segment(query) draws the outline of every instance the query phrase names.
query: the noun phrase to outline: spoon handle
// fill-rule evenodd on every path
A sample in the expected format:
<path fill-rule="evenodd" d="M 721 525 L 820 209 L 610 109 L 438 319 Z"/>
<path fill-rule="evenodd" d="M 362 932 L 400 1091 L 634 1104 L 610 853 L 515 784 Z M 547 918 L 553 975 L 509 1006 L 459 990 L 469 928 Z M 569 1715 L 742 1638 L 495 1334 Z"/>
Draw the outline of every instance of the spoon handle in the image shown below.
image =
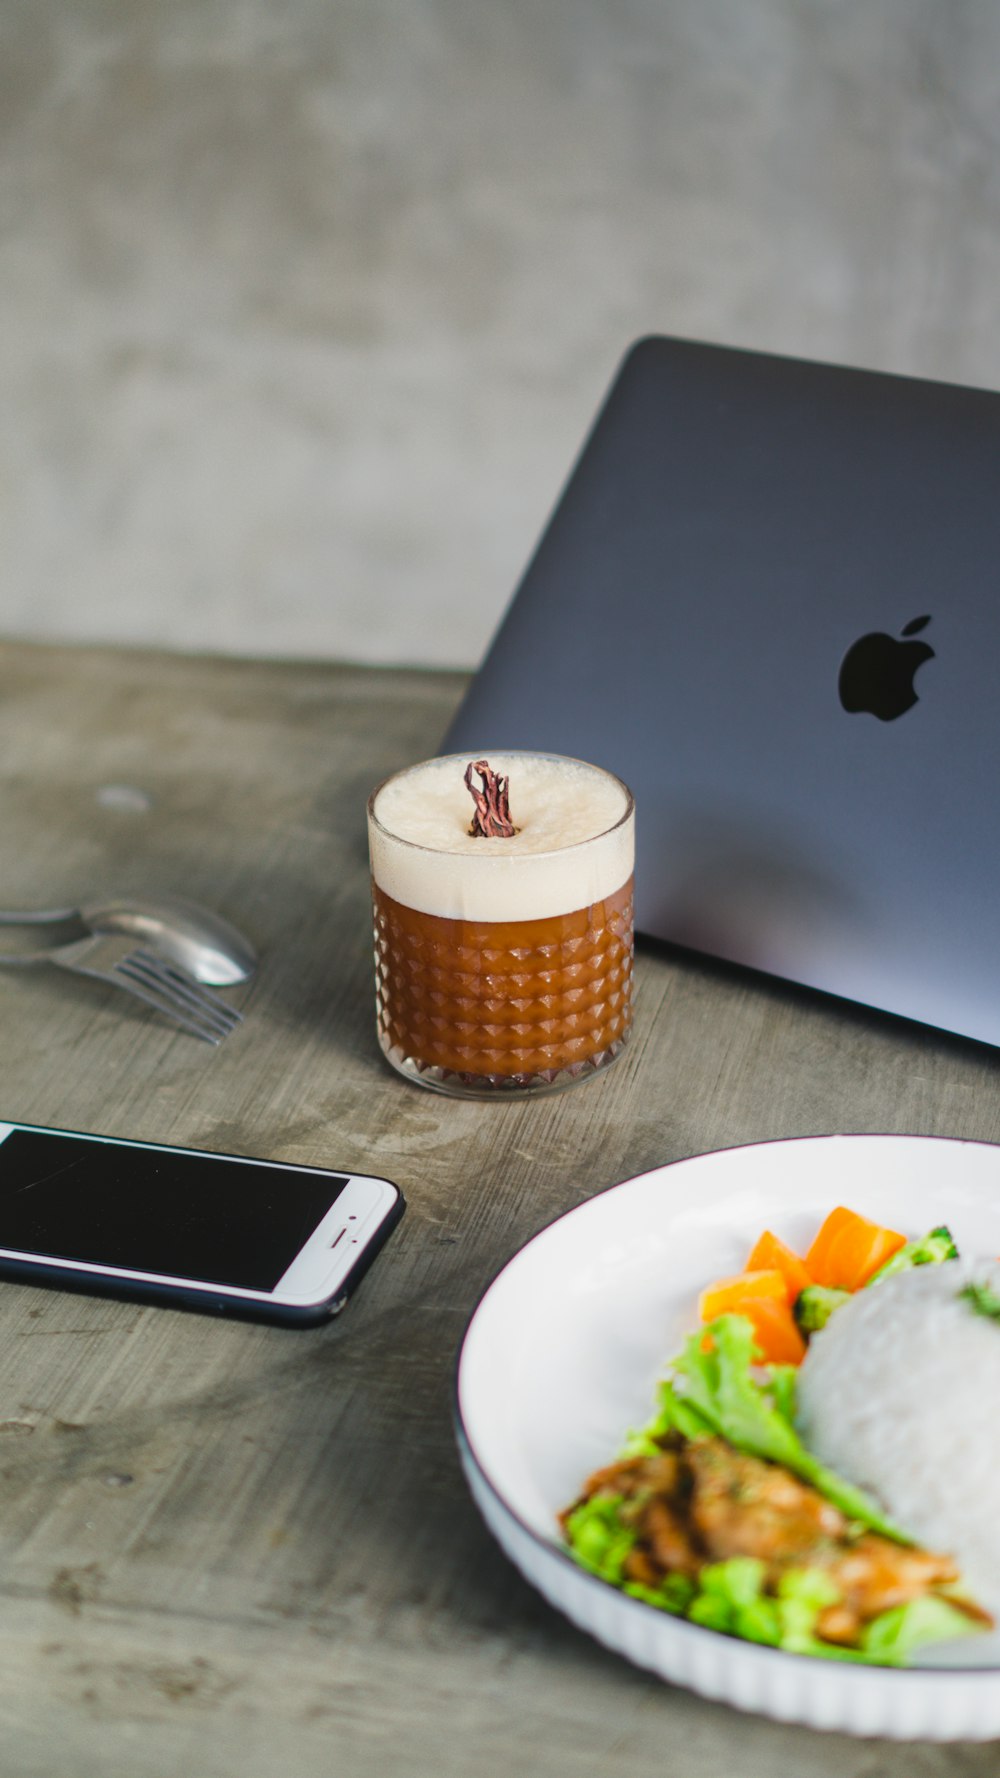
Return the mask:
<path fill-rule="evenodd" d="M 0 911 L 0 925 L 22 925 L 29 926 L 51 924 L 58 924 L 71 920 L 79 920 L 79 910 L 70 908 L 61 909 L 14 911 Z"/>

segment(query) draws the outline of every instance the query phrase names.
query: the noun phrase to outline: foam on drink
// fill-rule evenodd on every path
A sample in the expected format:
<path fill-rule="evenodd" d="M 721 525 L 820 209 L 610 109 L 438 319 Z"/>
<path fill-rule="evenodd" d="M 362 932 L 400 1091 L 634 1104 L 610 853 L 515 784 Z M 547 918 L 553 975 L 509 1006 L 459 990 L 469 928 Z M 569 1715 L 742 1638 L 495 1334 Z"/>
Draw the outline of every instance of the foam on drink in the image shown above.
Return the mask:
<path fill-rule="evenodd" d="M 370 829 L 372 873 L 376 885 L 403 906 L 445 918 L 487 922 L 538 919 L 590 906 L 616 893 L 631 877 L 634 845 L 631 797 L 620 780 L 590 764 L 553 755 L 491 752 L 487 756 L 494 771 L 510 778 L 510 810 L 517 832 L 510 838 L 483 838 L 469 833 L 473 806 L 463 778 L 470 755 L 444 757 L 417 765 L 389 780 L 374 796 Z"/>

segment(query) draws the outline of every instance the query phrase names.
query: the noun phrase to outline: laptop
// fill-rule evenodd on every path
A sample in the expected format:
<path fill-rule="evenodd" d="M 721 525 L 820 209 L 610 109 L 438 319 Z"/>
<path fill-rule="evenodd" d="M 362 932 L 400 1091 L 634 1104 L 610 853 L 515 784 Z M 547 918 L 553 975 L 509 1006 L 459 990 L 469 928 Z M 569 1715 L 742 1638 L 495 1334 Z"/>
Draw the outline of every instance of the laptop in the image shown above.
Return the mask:
<path fill-rule="evenodd" d="M 636 920 L 641 933 L 986 1042 L 1000 1045 L 1000 394 L 666 338 L 645 338 L 628 353 L 497 635 L 442 745 L 487 759 L 491 748 L 541 748 L 606 765 L 632 786 L 637 802 Z"/>

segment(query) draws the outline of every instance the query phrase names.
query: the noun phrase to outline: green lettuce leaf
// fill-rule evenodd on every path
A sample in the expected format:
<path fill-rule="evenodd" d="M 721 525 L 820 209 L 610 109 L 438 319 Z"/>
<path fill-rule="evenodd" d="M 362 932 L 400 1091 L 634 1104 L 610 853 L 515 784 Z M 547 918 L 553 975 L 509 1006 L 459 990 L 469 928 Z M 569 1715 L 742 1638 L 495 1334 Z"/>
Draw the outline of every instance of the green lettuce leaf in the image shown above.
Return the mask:
<path fill-rule="evenodd" d="M 915 1651 L 922 1646 L 984 1631 L 987 1627 L 939 1595 L 927 1594 L 904 1605 L 887 1610 L 871 1621 L 863 1635 L 861 1653 L 868 1662 L 896 1666 L 906 1664 Z"/>
<path fill-rule="evenodd" d="M 740 1315 L 723 1315 L 689 1338 L 674 1365 L 673 1377 L 661 1385 L 660 1411 L 649 1432 L 675 1427 L 689 1438 L 714 1432 L 738 1450 L 781 1464 L 815 1487 L 852 1520 L 903 1544 L 912 1541 L 884 1515 L 872 1497 L 818 1461 L 802 1442 L 794 1428 L 794 1377 L 789 1378 L 788 1367 L 779 1367 L 777 1378 L 770 1383 L 759 1383 L 753 1374 L 755 1356 L 753 1324 Z"/>

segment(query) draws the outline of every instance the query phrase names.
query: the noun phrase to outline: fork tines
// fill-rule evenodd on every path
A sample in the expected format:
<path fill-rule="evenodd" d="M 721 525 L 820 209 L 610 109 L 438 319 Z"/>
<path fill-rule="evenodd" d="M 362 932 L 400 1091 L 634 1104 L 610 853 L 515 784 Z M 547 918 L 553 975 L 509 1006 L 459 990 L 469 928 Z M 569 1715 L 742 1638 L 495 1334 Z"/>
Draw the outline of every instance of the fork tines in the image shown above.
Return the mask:
<path fill-rule="evenodd" d="M 242 1014 L 185 972 L 162 957 L 146 949 L 135 948 L 113 966 L 115 972 L 125 977 L 132 992 L 191 1034 L 213 1044 L 218 1044 L 242 1019 Z"/>

